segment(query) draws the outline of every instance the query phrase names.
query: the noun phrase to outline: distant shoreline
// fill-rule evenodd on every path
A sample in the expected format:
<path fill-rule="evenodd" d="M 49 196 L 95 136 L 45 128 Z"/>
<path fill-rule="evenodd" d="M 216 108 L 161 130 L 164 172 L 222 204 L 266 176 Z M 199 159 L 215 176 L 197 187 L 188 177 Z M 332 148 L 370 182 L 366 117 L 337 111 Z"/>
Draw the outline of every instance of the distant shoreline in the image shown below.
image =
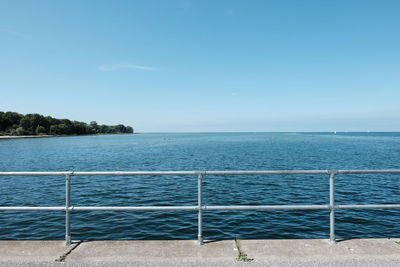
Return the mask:
<path fill-rule="evenodd" d="M 9 136 L 0 136 L 0 139 L 12 139 L 29 138 L 44 138 L 53 137 L 57 137 L 57 135 L 31 135 L 15 136 L 11 136 L 7 135 Z"/>
<path fill-rule="evenodd" d="M 118 134 L 89 134 L 85 135 L 32 135 L 14 136 L 9 136 L 11 135 L 4 136 L 0 136 L 0 139 L 16 139 L 33 138 L 44 138 L 59 137 L 63 137 L 82 136 L 88 136 L 107 135 L 120 135 Z M 131 133 L 129 133 L 119 133 L 122 135 L 127 135 Z M 137 133 L 133 133 L 131 134 L 135 134 Z"/>

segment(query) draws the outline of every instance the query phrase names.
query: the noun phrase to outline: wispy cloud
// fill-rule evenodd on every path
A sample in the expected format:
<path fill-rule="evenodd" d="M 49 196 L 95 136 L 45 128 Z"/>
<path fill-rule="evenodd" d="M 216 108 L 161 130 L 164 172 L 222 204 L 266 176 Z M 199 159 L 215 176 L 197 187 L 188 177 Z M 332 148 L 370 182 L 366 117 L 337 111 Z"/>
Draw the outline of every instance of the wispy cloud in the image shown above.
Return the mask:
<path fill-rule="evenodd" d="M 98 68 L 101 71 L 112 71 L 122 69 L 132 69 L 148 71 L 154 71 L 158 70 L 158 68 L 147 66 L 138 65 L 134 64 L 105 64 L 98 66 Z"/>

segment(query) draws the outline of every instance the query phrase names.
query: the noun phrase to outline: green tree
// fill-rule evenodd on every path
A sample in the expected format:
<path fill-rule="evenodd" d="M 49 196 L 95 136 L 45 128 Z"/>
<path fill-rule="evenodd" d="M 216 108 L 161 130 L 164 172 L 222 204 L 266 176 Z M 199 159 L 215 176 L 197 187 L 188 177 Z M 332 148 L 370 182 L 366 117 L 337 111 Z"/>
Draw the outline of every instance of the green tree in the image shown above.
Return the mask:
<path fill-rule="evenodd" d="M 108 133 L 109 129 L 109 126 L 103 124 L 103 125 L 100 126 L 100 133 Z"/>
<path fill-rule="evenodd" d="M 35 134 L 36 128 L 40 125 L 44 127 L 48 125 L 49 125 L 49 123 L 45 117 L 39 114 L 26 114 L 20 121 L 19 125 L 29 134 Z"/>
<path fill-rule="evenodd" d="M 88 134 L 89 132 L 89 127 L 86 123 L 77 121 L 73 121 L 73 123 L 74 133 L 80 135 Z"/>
<path fill-rule="evenodd" d="M 38 125 L 36 128 L 35 133 L 38 135 L 42 134 L 46 134 L 47 132 L 46 128 L 45 128 L 42 126 Z"/>
<path fill-rule="evenodd" d="M 133 133 L 134 131 L 132 127 L 130 126 L 126 126 L 126 133 Z"/>
<path fill-rule="evenodd" d="M 91 130 L 92 128 L 93 133 L 100 133 L 100 126 L 98 125 L 96 121 L 91 121 L 90 124 Z"/>
<path fill-rule="evenodd" d="M 64 124 L 59 124 L 55 125 L 51 125 L 50 130 L 50 134 L 59 135 L 61 135 L 68 134 L 69 130 L 68 126 Z"/>
<path fill-rule="evenodd" d="M 115 126 L 116 132 L 117 133 L 125 133 L 126 131 L 126 129 L 124 125 L 120 124 Z"/>
<path fill-rule="evenodd" d="M 19 126 L 25 130 L 27 131 L 31 131 L 32 129 L 32 124 L 31 120 L 29 116 L 24 116 L 20 121 Z"/>
<path fill-rule="evenodd" d="M 75 134 L 79 135 L 105 133 L 111 134 L 118 133 L 133 133 L 133 128 L 122 124 L 112 126 L 108 125 L 98 125 L 96 121 L 93 121 L 88 124 L 84 122 L 75 121 L 71 121 L 67 119 L 59 119 L 48 116 L 45 117 L 39 114 L 28 114 L 24 115 L 14 112 L 0 112 L 0 135 L 25 135 L 44 134 L 48 133 L 58 135 L 66 135 Z"/>
<path fill-rule="evenodd" d="M 4 134 L 4 132 L 6 129 L 5 125 L 6 125 L 5 117 L 4 119 L 5 114 L 4 112 L 0 112 L 0 135 Z"/>
<path fill-rule="evenodd" d="M 14 132 L 13 136 L 14 135 L 15 135 L 19 136 L 28 134 L 22 127 L 18 127 Z"/>
<path fill-rule="evenodd" d="M 21 118 L 22 120 L 23 115 L 20 114 L 15 112 L 5 112 L 3 115 L 3 125 L 4 129 L 6 129 L 14 126 L 15 125 L 19 125 Z"/>

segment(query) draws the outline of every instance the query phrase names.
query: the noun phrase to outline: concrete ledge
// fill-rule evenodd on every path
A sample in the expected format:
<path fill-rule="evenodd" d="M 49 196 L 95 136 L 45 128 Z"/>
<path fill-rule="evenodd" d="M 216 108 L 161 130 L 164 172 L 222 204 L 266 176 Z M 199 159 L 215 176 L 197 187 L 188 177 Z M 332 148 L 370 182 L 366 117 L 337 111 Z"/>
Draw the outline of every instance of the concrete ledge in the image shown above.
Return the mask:
<path fill-rule="evenodd" d="M 364 266 L 366 261 L 371 266 L 400 266 L 400 245 L 395 241 L 400 241 L 400 239 L 357 239 L 342 241 L 334 245 L 329 244 L 328 240 L 316 239 L 298 240 L 241 240 L 237 242 L 230 240 L 209 242 L 202 246 L 196 244 L 194 240 L 142 241 L 94 241 L 78 243 L 68 247 L 64 245 L 64 241 L 0 241 L 0 265 L 26 264 L 31 263 L 36 264 L 40 262 L 53 264 L 57 261 L 64 261 L 73 266 L 82 266 L 87 264 L 91 266 L 105 264 L 111 265 L 128 263 L 140 265 L 162 266 L 166 265 L 171 266 L 201 265 L 228 266 L 245 264 L 249 265 L 268 264 L 272 266 L 314 266 L 326 265 L 333 266 L 346 266 L 350 265 Z M 237 258 L 254 262 L 237 262 Z"/>
<path fill-rule="evenodd" d="M 74 246 L 68 247 L 64 245 L 64 241 L 0 241 L 0 262 L 53 262 L 61 256 L 69 252 Z"/>
<path fill-rule="evenodd" d="M 201 246 L 192 240 L 171 240 L 169 241 L 100 241 L 86 242 L 79 245 L 68 257 L 67 261 L 103 261 L 112 262 L 141 261 L 167 261 L 171 260 L 188 261 L 234 261 L 237 256 L 235 242 L 231 240 L 210 242 Z"/>
<path fill-rule="evenodd" d="M 327 260 L 331 261 L 346 260 L 354 260 L 383 259 L 387 260 L 391 259 L 400 260 L 400 245 L 397 244 L 394 239 L 356 239 L 340 241 L 335 244 L 330 244 L 328 240 L 316 239 L 298 239 L 294 240 L 240 240 L 241 249 L 251 258 L 258 260 L 286 260 L 290 261 L 315 260 Z"/>

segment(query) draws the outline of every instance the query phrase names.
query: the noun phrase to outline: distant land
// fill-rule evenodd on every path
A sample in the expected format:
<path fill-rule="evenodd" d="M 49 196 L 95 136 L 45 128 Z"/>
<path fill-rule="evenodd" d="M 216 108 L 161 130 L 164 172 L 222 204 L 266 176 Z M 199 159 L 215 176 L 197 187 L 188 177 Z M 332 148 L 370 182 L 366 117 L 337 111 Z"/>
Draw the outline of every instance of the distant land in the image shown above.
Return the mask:
<path fill-rule="evenodd" d="M 40 137 L 78 135 L 110 134 L 131 134 L 135 132 L 132 127 L 121 124 L 115 125 L 100 125 L 95 121 L 88 123 L 77 121 L 72 121 L 68 119 L 59 119 L 49 116 L 45 116 L 38 114 L 20 114 L 16 112 L 0 112 L 0 138 L 8 138 Z"/>

